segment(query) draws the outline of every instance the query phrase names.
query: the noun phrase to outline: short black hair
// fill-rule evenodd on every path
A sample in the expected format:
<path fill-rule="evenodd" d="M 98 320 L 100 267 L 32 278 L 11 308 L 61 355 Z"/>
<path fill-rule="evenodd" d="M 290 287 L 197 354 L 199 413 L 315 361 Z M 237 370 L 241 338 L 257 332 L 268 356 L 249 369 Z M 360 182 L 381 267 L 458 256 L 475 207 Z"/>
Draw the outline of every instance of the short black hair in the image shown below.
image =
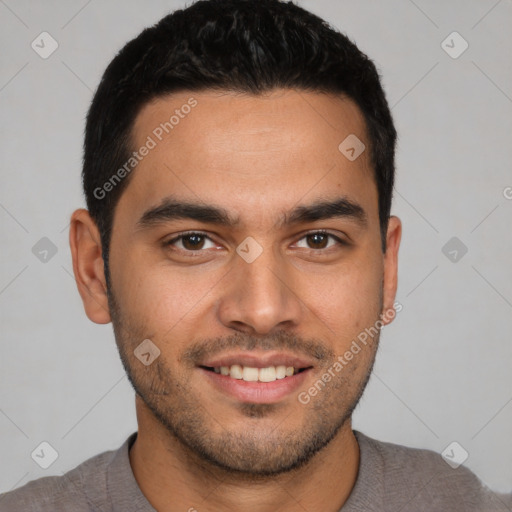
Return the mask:
<path fill-rule="evenodd" d="M 105 70 L 88 112 L 85 133 L 82 178 L 87 207 L 100 232 L 106 279 L 109 286 L 108 256 L 115 207 L 132 174 L 128 175 L 106 194 L 98 192 L 129 159 L 133 151 L 131 135 L 135 120 L 142 107 L 155 98 L 179 91 L 223 90 L 257 95 L 281 88 L 336 94 L 354 101 L 363 114 L 370 146 L 370 158 L 377 187 L 382 250 L 386 252 L 386 234 L 391 207 L 394 178 L 394 155 L 397 134 L 375 64 L 346 36 L 318 17 L 290 1 L 270 0 L 200 0 L 183 9 L 176 10 L 142 32 L 122 48 Z"/>

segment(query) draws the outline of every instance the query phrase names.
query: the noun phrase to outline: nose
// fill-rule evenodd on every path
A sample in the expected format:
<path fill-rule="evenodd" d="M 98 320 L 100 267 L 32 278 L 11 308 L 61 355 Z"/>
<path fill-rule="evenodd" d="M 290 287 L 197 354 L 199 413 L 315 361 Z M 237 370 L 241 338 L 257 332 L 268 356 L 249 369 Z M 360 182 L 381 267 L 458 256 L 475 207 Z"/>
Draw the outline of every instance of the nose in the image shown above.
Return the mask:
<path fill-rule="evenodd" d="M 291 268 L 286 268 L 286 262 L 276 256 L 271 248 L 264 248 L 261 254 L 253 261 L 249 263 L 237 254 L 234 258 L 233 267 L 227 276 L 218 305 L 217 313 L 220 321 L 229 328 L 251 334 L 267 334 L 274 330 L 286 328 L 291 329 L 298 327 L 303 309 L 303 305 L 295 289 Z"/>

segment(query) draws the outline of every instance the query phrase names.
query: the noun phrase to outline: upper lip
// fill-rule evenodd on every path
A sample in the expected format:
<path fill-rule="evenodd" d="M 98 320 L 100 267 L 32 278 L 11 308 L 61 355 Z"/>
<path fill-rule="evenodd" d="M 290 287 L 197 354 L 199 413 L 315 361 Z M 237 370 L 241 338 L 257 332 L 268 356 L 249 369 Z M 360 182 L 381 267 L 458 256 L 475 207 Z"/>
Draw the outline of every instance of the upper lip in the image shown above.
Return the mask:
<path fill-rule="evenodd" d="M 200 363 L 199 366 L 212 367 L 231 366 L 237 364 L 243 366 L 259 368 L 264 368 L 272 366 L 282 366 L 293 367 L 299 369 L 313 366 L 312 361 L 300 356 L 294 354 L 282 352 L 267 352 L 263 353 L 253 352 L 240 352 L 221 355 L 214 358 L 208 359 Z"/>

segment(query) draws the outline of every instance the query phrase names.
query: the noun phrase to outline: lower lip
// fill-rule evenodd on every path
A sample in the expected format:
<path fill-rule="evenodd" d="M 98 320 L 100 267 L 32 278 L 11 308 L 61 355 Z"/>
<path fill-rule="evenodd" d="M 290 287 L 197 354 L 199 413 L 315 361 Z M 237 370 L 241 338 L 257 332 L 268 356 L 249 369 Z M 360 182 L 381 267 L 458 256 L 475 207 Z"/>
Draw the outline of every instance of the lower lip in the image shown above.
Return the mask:
<path fill-rule="evenodd" d="M 241 379 L 236 379 L 201 368 L 200 369 L 203 373 L 217 389 L 242 402 L 259 403 L 277 403 L 299 389 L 303 384 L 311 369 L 307 369 L 292 376 L 270 382 L 248 382 Z"/>

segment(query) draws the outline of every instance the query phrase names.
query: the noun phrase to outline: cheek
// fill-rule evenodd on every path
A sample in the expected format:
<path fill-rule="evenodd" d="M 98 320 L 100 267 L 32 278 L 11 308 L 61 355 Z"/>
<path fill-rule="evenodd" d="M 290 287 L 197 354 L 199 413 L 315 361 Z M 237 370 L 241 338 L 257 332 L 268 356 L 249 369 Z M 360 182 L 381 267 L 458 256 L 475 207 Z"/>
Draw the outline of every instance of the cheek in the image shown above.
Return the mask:
<path fill-rule="evenodd" d="M 187 333 L 195 331 L 205 315 L 205 308 L 211 307 L 212 298 L 215 294 L 215 285 L 220 280 L 217 274 L 205 272 L 200 273 L 191 269 L 185 270 L 180 270 L 161 264 L 155 264 L 145 272 L 131 278 L 132 285 L 129 294 L 132 298 L 128 309 L 134 319 L 138 319 L 139 325 L 144 325 L 149 333 L 157 339 L 168 342 L 173 341 L 172 345 L 177 347 L 180 342 L 190 339 Z"/>
<path fill-rule="evenodd" d="M 356 263 L 340 267 L 336 270 L 331 270 L 323 276 L 303 276 L 300 297 L 308 307 L 326 327 L 324 331 L 328 337 L 335 338 L 335 343 L 339 340 L 340 348 L 366 328 L 374 324 L 380 313 L 380 302 L 382 283 L 382 277 L 378 261 L 365 260 L 361 259 Z"/>

